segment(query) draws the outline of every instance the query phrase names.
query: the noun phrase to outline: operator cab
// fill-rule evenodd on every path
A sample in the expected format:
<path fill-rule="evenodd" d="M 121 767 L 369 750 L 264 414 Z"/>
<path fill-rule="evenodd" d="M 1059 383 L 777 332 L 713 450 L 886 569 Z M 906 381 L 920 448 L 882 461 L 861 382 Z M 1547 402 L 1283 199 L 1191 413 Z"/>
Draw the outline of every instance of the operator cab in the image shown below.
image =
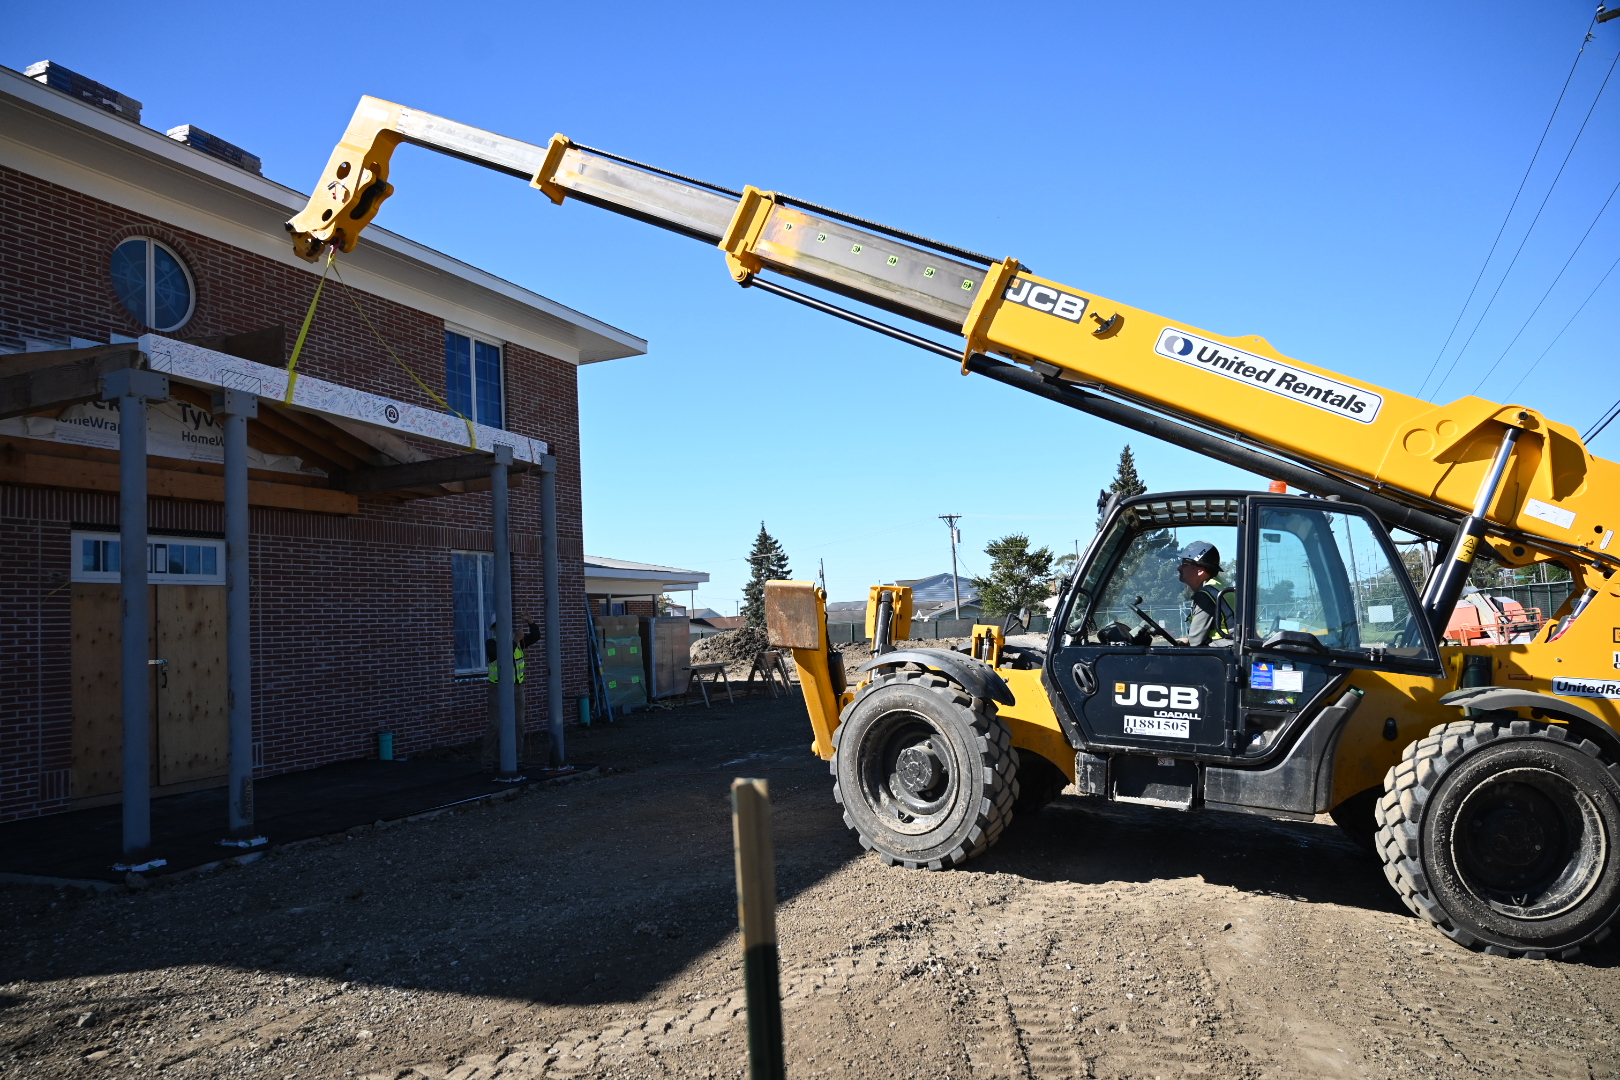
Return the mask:
<path fill-rule="evenodd" d="M 1190 805 L 1198 785 L 1196 762 L 1263 765 L 1276 759 L 1324 705 L 1334 700 L 1352 669 L 1372 668 L 1432 676 L 1441 674 L 1436 645 L 1421 612 L 1412 578 L 1379 519 L 1356 505 L 1308 497 L 1233 491 L 1143 495 L 1123 501 L 1114 509 L 1059 602 L 1048 648 L 1047 671 L 1057 710 L 1073 744 L 1096 754 L 1135 752 L 1136 761 L 1118 761 L 1127 771 L 1142 762 L 1179 769 L 1187 775 L 1170 786 L 1185 793 L 1168 804 Z M 1204 544 L 1217 548 L 1220 566 L 1208 593 L 1219 595 L 1219 626 L 1205 644 L 1186 645 L 1195 606 L 1177 571 L 1185 551 L 1205 551 Z"/>

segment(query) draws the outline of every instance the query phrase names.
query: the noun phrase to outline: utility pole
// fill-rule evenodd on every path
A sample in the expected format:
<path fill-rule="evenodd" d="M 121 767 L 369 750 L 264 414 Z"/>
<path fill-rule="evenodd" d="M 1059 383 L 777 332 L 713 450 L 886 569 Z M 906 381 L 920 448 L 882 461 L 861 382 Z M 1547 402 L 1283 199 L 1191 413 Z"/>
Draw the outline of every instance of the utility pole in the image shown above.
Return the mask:
<path fill-rule="evenodd" d="M 940 519 L 946 521 L 950 533 L 953 598 L 954 602 L 953 619 L 960 620 L 960 593 L 957 569 L 957 558 L 956 549 L 960 538 L 956 523 L 962 515 L 958 514 L 939 515 Z"/>
<path fill-rule="evenodd" d="M 824 557 L 818 560 L 819 567 L 818 574 L 820 584 L 823 594 L 827 594 L 827 588 L 825 576 Z"/>

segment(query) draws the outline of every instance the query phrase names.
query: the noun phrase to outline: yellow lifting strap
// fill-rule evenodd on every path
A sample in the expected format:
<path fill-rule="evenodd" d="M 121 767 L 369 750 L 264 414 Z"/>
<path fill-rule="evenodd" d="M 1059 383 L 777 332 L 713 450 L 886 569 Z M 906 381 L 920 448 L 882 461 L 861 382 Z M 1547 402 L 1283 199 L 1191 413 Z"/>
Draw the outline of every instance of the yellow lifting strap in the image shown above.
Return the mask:
<path fill-rule="evenodd" d="M 288 378 L 283 405 L 290 405 L 293 399 L 297 378 L 297 364 L 303 348 L 328 274 L 334 266 L 337 252 L 335 246 L 330 252 L 298 335 L 287 366 Z"/>
<path fill-rule="evenodd" d="M 357 297 L 342 278 L 336 267 L 337 248 L 333 247 L 330 252 L 288 363 L 288 382 L 283 405 L 291 404 L 296 383 L 296 366 L 313 319 L 328 272 L 334 274 L 355 307 L 357 312 L 383 348 L 394 361 L 433 402 L 446 411 L 462 419 L 467 428 L 469 448 L 477 451 L 476 431 L 473 422 L 465 415 L 452 407 L 438 394 L 418 377 L 412 368 L 398 356 L 367 316 Z"/>

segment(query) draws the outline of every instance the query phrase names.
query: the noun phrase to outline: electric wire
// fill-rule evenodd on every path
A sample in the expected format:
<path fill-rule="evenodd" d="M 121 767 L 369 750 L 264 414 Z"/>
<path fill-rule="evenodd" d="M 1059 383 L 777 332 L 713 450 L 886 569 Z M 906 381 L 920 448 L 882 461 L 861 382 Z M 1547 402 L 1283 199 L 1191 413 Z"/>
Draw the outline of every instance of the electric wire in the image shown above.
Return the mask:
<path fill-rule="evenodd" d="M 1434 395 L 1436 399 L 1474 339 L 1516 265 L 1545 208 L 1560 180 L 1617 65 L 1620 61 L 1620 50 L 1614 58 L 1561 164 L 1506 269 L 1497 284 L 1468 337 L 1448 366 L 1446 373 L 1436 385 Z"/>
<path fill-rule="evenodd" d="M 1526 369 L 1519 379 L 1508 391 L 1506 396 L 1511 397 L 1552 349 L 1585 308 L 1592 298 L 1596 296 L 1608 279 L 1620 265 L 1620 257 L 1617 257 L 1602 277 L 1539 356 Z"/>
<path fill-rule="evenodd" d="M 1418 390 L 1418 396 L 1422 395 L 1450 344 L 1472 300 L 1510 220 L 1541 151 L 1587 45 L 1594 37 L 1592 30 L 1596 24 L 1595 15 L 1593 21 L 1586 30 L 1580 47 L 1569 71 L 1535 150 L 1485 259 L 1450 331 Z"/>
<path fill-rule="evenodd" d="M 1582 436 L 1584 442 L 1588 444 L 1598 436 L 1620 413 L 1620 400 L 1617 400 L 1609 409 L 1605 410 L 1605 414 L 1595 426 Z"/>
<path fill-rule="evenodd" d="M 1477 394 L 1520 338 L 1559 282 L 1604 214 L 1617 193 L 1620 193 L 1620 182 L 1617 183 L 1585 231 L 1577 244 L 1550 284 L 1508 344 L 1475 386 L 1473 393 Z"/>

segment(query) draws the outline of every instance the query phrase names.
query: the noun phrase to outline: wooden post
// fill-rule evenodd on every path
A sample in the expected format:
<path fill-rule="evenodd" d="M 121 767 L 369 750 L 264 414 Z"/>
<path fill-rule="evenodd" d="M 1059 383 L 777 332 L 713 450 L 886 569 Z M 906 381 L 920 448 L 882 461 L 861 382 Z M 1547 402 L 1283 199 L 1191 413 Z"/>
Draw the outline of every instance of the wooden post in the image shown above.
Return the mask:
<path fill-rule="evenodd" d="M 785 1080 L 785 1071 L 779 981 L 779 963 L 775 921 L 776 884 L 767 780 L 736 778 L 731 787 L 739 921 L 743 942 L 751 1080 Z"/>

